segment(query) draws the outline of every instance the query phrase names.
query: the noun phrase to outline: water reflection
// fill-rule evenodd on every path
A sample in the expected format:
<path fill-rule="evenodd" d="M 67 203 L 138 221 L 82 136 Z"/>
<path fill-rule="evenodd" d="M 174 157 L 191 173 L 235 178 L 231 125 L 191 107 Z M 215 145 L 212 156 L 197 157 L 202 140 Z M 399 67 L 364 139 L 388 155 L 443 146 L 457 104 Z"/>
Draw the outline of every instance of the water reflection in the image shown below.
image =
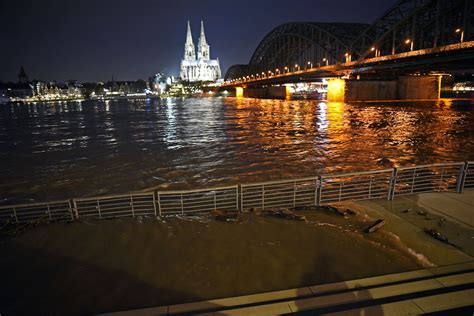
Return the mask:
<path fill-rule="evenodd" d="M 389 160 L 392 165 L 419 164 L 474 159 L 474 108 L 471 103 L 442 100 L 433 103 L 359 104 L 330 103 L 315 101 L 262 100 L 239 98 L 170 99 L 159 100 L 90 102 L 92 101 L 50 104 L 8 105 L 0 107 L 0 171 L 2 175 L 0 199 L 11 199 L 11 202 L 58 199 L 142 190 L 153 188 L 187 188 L 314 175 L 318 172 L 352 171 L 387 167 L 378 163 Z"/>

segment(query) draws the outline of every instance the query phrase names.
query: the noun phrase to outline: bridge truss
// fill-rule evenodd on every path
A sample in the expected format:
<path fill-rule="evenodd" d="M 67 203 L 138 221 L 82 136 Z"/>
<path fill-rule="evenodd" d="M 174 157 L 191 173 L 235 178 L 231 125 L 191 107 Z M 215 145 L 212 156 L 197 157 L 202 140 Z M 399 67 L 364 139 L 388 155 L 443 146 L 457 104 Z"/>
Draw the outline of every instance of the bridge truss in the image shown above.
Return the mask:
<path fill-rule="evenodd" d="M 369 58 L 396 54 L 410 51 L 437 47 L 461 42 L 474 40 L 474 0 L 400 0 L 371 25 L 347 23 L 308 23 L 300 22 L 282 24 L 267 34 L 258 46 L 247 65 L 235 65 L 230 67 L 225 77 L 226 80 L 242 78 L 252 79 L 271 76 L 305 69 L 354 61 L 362 61 Z"/>

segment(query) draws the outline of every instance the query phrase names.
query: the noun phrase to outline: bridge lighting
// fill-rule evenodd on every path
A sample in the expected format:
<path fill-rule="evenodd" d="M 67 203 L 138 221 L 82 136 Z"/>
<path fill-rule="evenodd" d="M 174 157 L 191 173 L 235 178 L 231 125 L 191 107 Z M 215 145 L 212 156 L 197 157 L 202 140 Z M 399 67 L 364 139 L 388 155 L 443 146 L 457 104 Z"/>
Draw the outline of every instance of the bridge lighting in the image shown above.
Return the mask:
<path fill-rule="evenodd" d="M 275 70 L 278 75 L 280 72 L 280 70 L 278 68 Z"/>
<path fill-rule="evenodd" d="M 414 42 L 410 39 L 406 39 L 405 42 L 405 44 L 408 44 L 406 45 L 410 44 L 410 51 L 413 51 L 414 46 Z"/>
<path fill-rule="evenodd" d="M 287 66 L 284 67 L 285 72 L 288 72 L 289 71 Z"/>
<path fill-rule="evenodd" d="M 375 52 L 375 56 L 373 57 L 379 57 L 380 55 L 380 51 L 374 46 L 372 47 L 371 47 L 370 51 Z"/>
<path fill-rule="evenodd" d="M 295 71 L 298 70 L 299 71 L 300 70 L 300 66 L 297 64 L 295 64 Z"/>
<path fill-rule="evenodd" d="M 327 58 L 323 58 L 322 62 L 323 60 L 323 64 L 324 62 L 326 66 L 328 66 L 329 60 Z"/>
<path fill-rule="evenodd" d="M 460 33 L 460 43 L 463 43 L 464 39 L 464 30 L 462 28 L 458 28 L 454 31 L 457 33 Z"/>
<path fill-rule="evenodd" d="M 345 57 L 345 61 L 346 63 L 351 62 L 351 53 L 350 55 L 347 51 L 344 55 Z"/>

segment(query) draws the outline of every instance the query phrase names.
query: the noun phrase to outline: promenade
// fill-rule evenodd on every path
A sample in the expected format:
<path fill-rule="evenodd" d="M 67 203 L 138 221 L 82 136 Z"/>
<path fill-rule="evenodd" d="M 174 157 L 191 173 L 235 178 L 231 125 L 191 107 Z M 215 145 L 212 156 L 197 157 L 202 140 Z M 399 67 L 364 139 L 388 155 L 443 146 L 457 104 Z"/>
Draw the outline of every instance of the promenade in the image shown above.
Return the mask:
<path fill-rule="evenodd" d="M 378 200 L 342 203 L 337 206 L 341 209 L 347 208 L 372 218 L 385 218 L 386 224 L 383 229 L 401 238 L 406 245 L 428 267 L 424 269 L 341 282 L 297 288 L 287 290 L 174 305 L 105 314 L 110 316 L 200 314 L 239 315 L 269 315 L 291 313 L 311 314 L 358 315 L 368 314 L 375 315 L 411 315 L 447 311 L 455 312 L 472 310 L 474 291 L 474 247 L 474 190 L 466 190 L 463 194 L 451 193 L 429 193 L 403 197 L 399 197 L 393 201 Z M 438 241 L 424 232 L 424 228 L 432 228 L 437 230 L 455 246 Z"/>

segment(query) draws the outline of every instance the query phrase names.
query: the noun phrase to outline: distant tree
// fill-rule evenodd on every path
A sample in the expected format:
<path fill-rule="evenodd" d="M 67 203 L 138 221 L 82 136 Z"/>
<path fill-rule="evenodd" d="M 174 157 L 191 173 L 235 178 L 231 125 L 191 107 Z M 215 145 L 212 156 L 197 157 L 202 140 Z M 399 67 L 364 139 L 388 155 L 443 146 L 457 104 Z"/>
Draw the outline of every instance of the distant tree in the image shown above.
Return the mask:
<path fill-rule="evenodd" d="M 96 95 L 103 95 L 104 93 L 104 85 L 100 83 L 95 87 L 94 91 Z"/>
<path fill-rule="evenodd" d="M 145 91 L 146 90 L 148 86 L 147 87 L 147 82 L 141 79 L 140 79 L 135 82 L 135 91 L 140 93 Z"/>

